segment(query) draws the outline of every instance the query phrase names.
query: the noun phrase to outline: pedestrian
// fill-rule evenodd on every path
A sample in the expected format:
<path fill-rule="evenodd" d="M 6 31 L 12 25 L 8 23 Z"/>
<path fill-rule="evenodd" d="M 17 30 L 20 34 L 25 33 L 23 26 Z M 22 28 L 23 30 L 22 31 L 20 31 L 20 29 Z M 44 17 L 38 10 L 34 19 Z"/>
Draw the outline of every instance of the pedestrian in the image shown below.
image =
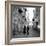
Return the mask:
<path fill-rule="evenodd" d="M 27 26 L 27 35 L 29 35 L 29 26 Z"/>
<path fill-rule="evenodd" d="M 24 36 L 26 33 L 26 26 L 24 24 L 23 32 Z"/>

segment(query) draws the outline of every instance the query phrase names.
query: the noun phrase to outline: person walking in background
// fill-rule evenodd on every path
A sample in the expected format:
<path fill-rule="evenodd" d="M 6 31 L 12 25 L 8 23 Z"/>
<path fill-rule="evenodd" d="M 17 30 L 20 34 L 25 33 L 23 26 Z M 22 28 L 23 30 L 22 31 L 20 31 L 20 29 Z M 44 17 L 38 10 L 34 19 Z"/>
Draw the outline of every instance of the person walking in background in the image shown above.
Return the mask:
<path fill-rule="evenodd" d="M 23 32 L 24 36 L 26 33 L 26 26 L 24 24 Z"/>

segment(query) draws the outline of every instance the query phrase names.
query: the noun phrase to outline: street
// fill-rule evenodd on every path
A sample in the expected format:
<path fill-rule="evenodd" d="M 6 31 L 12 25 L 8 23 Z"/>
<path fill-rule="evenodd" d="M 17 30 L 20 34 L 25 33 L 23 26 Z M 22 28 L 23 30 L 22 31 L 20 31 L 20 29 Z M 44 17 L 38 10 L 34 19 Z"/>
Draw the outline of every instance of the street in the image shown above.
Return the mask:
<path fill-rule="evenodd" d="M 29 34 L 28 36 L 26 31 L 26 34 L 22 34 L 24 33 L 20 31 L 21 32 L 15 32 L 15 35 L 12 36 L 15 38 L 21 38 L 32 37 L 40 37 L 40 29 L 36 30 L 35 30 L 30 26 L 29 30 Z"/>

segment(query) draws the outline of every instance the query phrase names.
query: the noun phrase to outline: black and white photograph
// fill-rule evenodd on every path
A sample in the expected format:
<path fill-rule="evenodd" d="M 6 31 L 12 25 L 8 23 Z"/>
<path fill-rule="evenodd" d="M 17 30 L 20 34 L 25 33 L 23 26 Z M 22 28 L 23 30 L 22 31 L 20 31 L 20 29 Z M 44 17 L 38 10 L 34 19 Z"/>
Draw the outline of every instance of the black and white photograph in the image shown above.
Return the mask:
<path fill-rule="evenodd" d="M 6 36 L 5 34 L 6 41 L 5 39 L 7 45 L 8 44 L 10 45 L 15 44 L 26 44 L 30 43 L 28 44 L 33 43 L 40 43 L 45 42 L 45 3 L 41 2 L 27 2 L 13 1 L 8 1 L 10 2 L 6 2 L 5 6 L 6 4 L 5 12 L 6 10 L 5 22 L 6 20 L 5 24 L 5 28 L 6 32 L 5 30 Z"/>
<path fill-rule="evenodd" d="M 35 37 L 40 37 L 40 7 L 29 7 L 21 6 L 11 5 L 11 9 L 12 21 L 12 37 L 15 38 L 22 38 Z"/>

